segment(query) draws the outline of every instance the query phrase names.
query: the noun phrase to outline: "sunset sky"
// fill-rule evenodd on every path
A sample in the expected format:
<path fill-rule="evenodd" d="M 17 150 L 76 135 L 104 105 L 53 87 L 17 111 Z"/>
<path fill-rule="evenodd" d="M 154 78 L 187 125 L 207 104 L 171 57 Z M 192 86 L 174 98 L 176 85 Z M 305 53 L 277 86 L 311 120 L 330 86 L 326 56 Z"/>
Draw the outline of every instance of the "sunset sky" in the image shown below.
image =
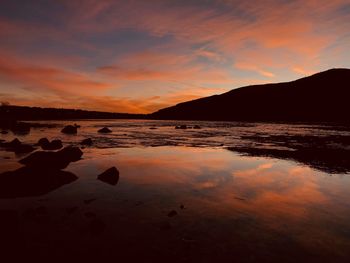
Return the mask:
<path fill-rule="evenodd" d="M 350 67 L 350 0 L 266 0 L 262 1 L 214 0 L 57 0 L 0 0 L 0 101 L 18 105 L 88 109 L 117 112 L 146 113 L 187 100 L 225 92 L 244 85 L 292 80 L 320 71 L 336 67 Z"/>

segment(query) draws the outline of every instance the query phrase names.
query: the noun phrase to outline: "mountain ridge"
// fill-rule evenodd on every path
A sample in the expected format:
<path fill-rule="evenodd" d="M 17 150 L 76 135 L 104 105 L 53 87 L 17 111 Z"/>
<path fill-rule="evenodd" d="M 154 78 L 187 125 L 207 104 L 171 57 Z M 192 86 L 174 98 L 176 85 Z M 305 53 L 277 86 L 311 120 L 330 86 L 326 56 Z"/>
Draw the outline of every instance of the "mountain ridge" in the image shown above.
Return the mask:
<path fill-rule="evenodd" d="M 174 106 L 165 108 L 151 114 L 150 118 L 161 119 L 204 120 L 231 121 L 310 121 L 341 122 L 348 121 L 346 112 L 349 111 L 347 105 L 350 92 L 350 69 L 342 68 L 334 68 L 295 80 L 287 82 L 273 83 L 246 86 L 234 89 L 222 94 L 201 98 L 194 100 L 180 103 Z"/>

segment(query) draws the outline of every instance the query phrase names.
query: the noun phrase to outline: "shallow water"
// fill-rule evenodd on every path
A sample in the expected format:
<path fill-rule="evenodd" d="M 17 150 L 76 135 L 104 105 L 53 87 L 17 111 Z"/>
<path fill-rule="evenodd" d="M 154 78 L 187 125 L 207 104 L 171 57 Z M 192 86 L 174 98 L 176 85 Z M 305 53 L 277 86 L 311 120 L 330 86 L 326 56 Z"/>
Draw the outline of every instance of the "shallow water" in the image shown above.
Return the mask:
<path fill-rule="evenodd" d="M 34 143 L 41 137 L 62 139 L 65 145 L 78 144 L 84 138 L 93 138 L 94 146 L 83 149 L 83 159 L 70 164 L 66 170 L 75 174 L 79 179 L 45 195 L 25 198 L 0 199 L 0 208 L 14 210 L 19 213 L 21 236 L 25 241 L 25 249 L 46 257 L 64 257 L 68 254 L 102 257 L 107 256 L 131 260 L 142 259 L 141 262 L 211 262 L 218 260 L 241 262 L 347 262 L 350 258 L 350 178 L 347 172 L 337 173 L 334 167 L 327 172 L 327 161 L 320 166 L 279 156 L 271 157 L 246 155 L 226 148 L 246 146 L 268 149 L 283 149 L 291 146 L 269 142 L 265 144 L 244 139 L 248 136 L 309 136 L 343 138 L 335 145 L 343 150 L 348 148 L 347 139 L 350 134 L 348 129 L 318 125 L 302 125 L 241 123 L 120 120 L 114 121 L 75 121 L 81 126 L 78 135 L 63 135 L 58 131 L 69 122 L 51 121 L 57 126 L 50 128 L 34 128 L 29 135 L 16 136 L 12 134 L 2 135 L 0 139 L 9 140 L 16 137 L 25 142 Z M 97 175 L 114 165 L 120 171 L 120 180 L 115 187 L 96 180 Z M 19 168 L 18 160 L 23 157 L 1 150 L 0 172 Z M 89 231 L 93 219 L 103 223 L 104 229 L 96 236 Z M 174 126 L 184 123 L 191 126 L 200 125 L 202 129 L 175 130 Z M 112 134 L 98 134 L 96 129 L 107 126 L 113 130 Z M 45 211 L 29 216 L 28 212 L 38 209 Z M 168 216 L 173 209 L 177 212 L 176 216 Z"/>

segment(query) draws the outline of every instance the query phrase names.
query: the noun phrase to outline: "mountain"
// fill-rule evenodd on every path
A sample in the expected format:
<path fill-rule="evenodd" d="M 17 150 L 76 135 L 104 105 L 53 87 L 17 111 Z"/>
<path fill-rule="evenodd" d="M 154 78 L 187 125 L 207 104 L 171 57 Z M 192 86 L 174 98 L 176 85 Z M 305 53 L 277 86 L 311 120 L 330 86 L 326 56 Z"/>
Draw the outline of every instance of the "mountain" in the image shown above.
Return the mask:
<path fill-rule="evenodd" d="M 198 99 L 178 104 L 174 106 L 162 109 L 150 115 L 153 119 L 204 120 L 231 121 L 282 121 L 301 122 L 306 121 L 329 122 L 350 122 L 350 69 L 331 69 L 303 78 L 289 82 L 248 86 L 235 89 L 223 94 Z"/>

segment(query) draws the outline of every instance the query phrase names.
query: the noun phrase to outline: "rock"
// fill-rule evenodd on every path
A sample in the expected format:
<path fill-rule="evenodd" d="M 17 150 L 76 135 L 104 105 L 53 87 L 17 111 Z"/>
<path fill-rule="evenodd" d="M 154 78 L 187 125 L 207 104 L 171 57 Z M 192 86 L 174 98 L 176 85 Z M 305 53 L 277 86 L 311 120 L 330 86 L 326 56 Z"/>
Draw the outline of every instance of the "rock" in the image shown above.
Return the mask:
<path fill-rule="evenodd" d="M 66 168 L 70 162 L 74 162 L 79 160 L 84 153 L 77 147 L 67 147 L 57 152 L 50 152 L 38 151 L 33 153 L 27 157 L 19 161 L 22 164 L 32 168 L 43 170 L 58 170 Z"/>
<path fill-rule="evenodd" d="M 148 128 L 154 130 L 155 129 L 159 129 L 156 127 L 152 127 Z"/>
<path fill-rule="evenodd" d="M 173 217 L 177 215 L 178 213 L 174 210 L 173 210 L 168 213 L 168 217 Z"/>
<path fill-rule="evenodd" d="M 81 128 L 81 126 L 76 124 L 75 122 L 74 127 L 79 128 Z"/>
<path fill-rule="evenodd" d="M 21 122 L 17 122 L 11 127 L 11 131 L 15 134 L 21 134 L 19 135 L 28 134 L 30 131 L 30 124 Z"/>
<path fill-rule="evenodd" d="M 185 207 L 182 203 L 180 206 L 180 209 L 185 209 Z"/>
<path fill-rule="evenodd" d="M 63 146 L 62 141 L 57 139 L 50 142 L 47 138 L 42 138 L 38 141 L 38 145 L 40 145 L 43 150 L 57 150 L 62 148 Z"/>
<path fill-rule="evenodd" d="M 56 140 L 52 140 L 48 148 L 48 150 L 57 150 L 62 148 L 63 146 L 62 141 L 58 139 L 54 139 Z"/>
<path fill-rule="evenodd" d="M 42 146 L 47 145 L 51 142 L 46 138 L 41 138 L 41 140 L 40 138 L 37 144 L 37 145 Z"/>
<path fill-rule="evenodd" d="M 112 185 L 116 185 L 118 183 L 119 177 L 119 172 L 116 167 L 112 167 L 103 172 L 102 174 L 98 175 L 98 180 L 100 180 L 107 183 Z"/>
<path fill-rule="evenodd" d="M 8 131 L 4 130 L 3 131 L 2 129 L 1 134 L 8 134 Z"/>
<path fill-rule="evenodd" d="M 21 144 L 21 145 L 13 149 L 13 151 L 17 154 L 25 153 L 29 153 L 35 150 L 36 149 L 32 146 L 27 144 Z"/>
<path fill-rule="evenodd" d="M 78 179 L 74 174 L 69 172 L 57 170 L 50 170 L 50 171 L 32 168 L 33 167 L 23 167 L 13 171 L 5 172 L 0 175 L 0 198 L 13 198 L 34 196 L 38 196 L 46 194 L 66 184 L 68 184 Z"/>
<path fill-rule="evenodd" d="M 7 147 L 13 147 L 14 148 L 20 146 L 22 144 L 21 141 L 20 141 L 16 138 L 12 140 L 12 141 L 7 144 Z"/>
<path fill-rule="evenodd" d="M 99 133 L 110 133 L 113 131 L 109 129 L 110 128 L 105 127 L 103 128 L 98 130 Z"/>
<path fill-rule="evenodd" d="M 91 138 L 86 138 L 88 139 L 83 139 L 81 142 L 82 146 L 83 145 L 91 146 L 93 143 L 93 142 Z"/>
<path fill-rule="evenodd" d="M 195 129 L 200 129 L 202 128 L 198 125 L 196 125 L 192 128 Z"/>
<path fill-rule="evenodd" d="M 175 129 L 187 129 L 188 128 L 187 125 L 179 125 L 181 126 L 176 126 Z"/>
<path fill-rule="evenodd" d="M 28 144 L 23 144 L 16 138 L 10 142 L 2 142 L 1 141 L 0 146 L 5 148 L 8 151 L 14 152 L 17 154 L 24 153 L 28 153 L 34 151 L 35 149 L 34 147 Z"/>
<path fill-rule="evenodd" d="M 77 128 L 76 126 L 68 125 L 64 127 L 61 131 L 62 133 L 69 134 L 77 134 Z"/>

